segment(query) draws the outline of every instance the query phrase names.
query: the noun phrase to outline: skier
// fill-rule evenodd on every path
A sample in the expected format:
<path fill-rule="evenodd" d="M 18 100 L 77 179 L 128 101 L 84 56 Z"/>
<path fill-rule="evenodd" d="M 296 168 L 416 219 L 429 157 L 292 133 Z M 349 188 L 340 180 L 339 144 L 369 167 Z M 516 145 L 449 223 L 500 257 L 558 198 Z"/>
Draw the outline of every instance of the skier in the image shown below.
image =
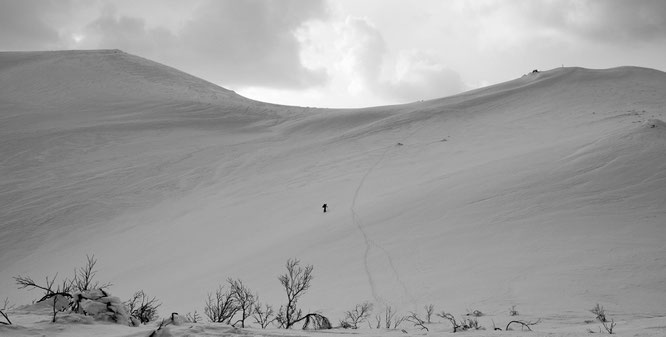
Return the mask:
<path fill-rule="evenodd" d="M 322 209 L 323 207 L 323 212 L 325 213 L 327 212 L 327 208 L 328 208 L 327 204 L 323 204 Z"/>

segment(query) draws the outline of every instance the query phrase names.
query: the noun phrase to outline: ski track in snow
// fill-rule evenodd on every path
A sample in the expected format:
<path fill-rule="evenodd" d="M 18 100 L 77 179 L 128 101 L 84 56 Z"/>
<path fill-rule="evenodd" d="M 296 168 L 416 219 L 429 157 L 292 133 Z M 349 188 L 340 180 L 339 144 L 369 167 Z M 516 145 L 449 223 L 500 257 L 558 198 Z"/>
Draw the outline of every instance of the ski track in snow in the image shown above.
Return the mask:
<path fill-rule="evenodd" d="M 377 293 L 375 281 L 369 268 L 369 254 L 372 246 L 374 246 L 382 252 L 386 259 L 396 280 L 402 287 L 404 295 L 416 306 L 416 300 L 411 293 L 405 283 L 402 279 L 394 264 L 392 257 L 386 249 L 369 238 L 368 234 L 363 228 L 362 223 L 356 209 L 357 200 L 361 190 L 367 179 L 370 175 L 384 160 L 386 156 L 394 146 L 387 146 L 378 159 L 364 174 L 361 178 L 355 190 L 350 209 L 352 217 L 352 221 L 360 231 L 364 239 L 366 248 L 364 252 L 364 268 L 374 300 L 379 303 L 388 303 Z M 405 139 L 408 139 L 427 126 L 423 125 L 408 135 Z"/>
<path fill-rule="evenodd" d="M 359 217 L 356 211 L 356 204 L 358 196 L 368 176 L 383 160 L 390 149 L 388 146 L 382 153 L 381 157 L 369 168 L 361 178 L 354 193 L 351 206 L 352 221 L 357 227 L 363 236 L 366 248 L 364 254 L 364 268 L 366 273 L 373 297 L 376 302 L 382 303 L 386 302 L 377 294 L 376 285 L 369 269 L 368 260 L 370 249 L 372 243 L 362 225 Z"/>

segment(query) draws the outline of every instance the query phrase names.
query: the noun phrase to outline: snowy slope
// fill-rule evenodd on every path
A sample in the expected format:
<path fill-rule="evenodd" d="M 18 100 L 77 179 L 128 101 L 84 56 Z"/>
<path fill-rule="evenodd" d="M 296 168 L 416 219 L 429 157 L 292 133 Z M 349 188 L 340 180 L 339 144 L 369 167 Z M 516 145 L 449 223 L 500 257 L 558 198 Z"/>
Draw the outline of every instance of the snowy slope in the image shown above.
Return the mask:
<path fill-rule="evenodd" d="M 543 318 L 550 329 L 560 329 L 588 318 L 593 304 L 602 303 L 613 317 L 632 322 L 649 317 L 666 316 L 666 129 L 666 74 L 650 69 L 627 67 L 604 70 L 558 68 L 451 97 L 405 105 L 355 110 L 306 109 L 257 103 L 173 69 L 119 51 L 0 53 L 0 190 L 3 208 L 0 220 L 0 289 L 16 303 L 28 303 L 34 294 L 14 289 L 11 276 L 26 274 L 39 278 L 83 264 L 86 253 L 99 258 L 100 278 L 113 282 L 112 293 L 125 298 L 139 288 L 163 300 L 163 313 L 201 310 L 207 293 L 228 277 L 241 277 L 266 302 L 280 305 L 283 296 L 277 279 L 287 258 L 295 257 L 315 266 L 313 286 L 300 303 L 305 309 L 320 310 L 335 320 L 357 303 L 368 299 L 381 308 L 388 303 L 405 313 L 433 302 L 439 310 L 461 313 L 474 308 L 501 318 L 514 303 L 525 314 Z M 330 204 L 330 213 L 321 214 L 322 203 Z"/>

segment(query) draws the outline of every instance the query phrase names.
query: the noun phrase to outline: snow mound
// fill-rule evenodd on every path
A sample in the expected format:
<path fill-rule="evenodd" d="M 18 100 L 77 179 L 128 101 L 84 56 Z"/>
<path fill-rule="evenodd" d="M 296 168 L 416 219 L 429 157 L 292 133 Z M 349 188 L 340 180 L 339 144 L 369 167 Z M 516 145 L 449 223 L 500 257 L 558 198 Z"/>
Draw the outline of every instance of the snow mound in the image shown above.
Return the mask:
<path fill-rule="evenodd" d="M 130 320 L 126 307 L 118 297 L 110 296 L 104 291 L 100 289 L 95 289 L 72 294 L 73 298 L 70 306 L 72 312 L 94 317 L 97 320 L 127 325 Z"/>
<path fill-rule="evenodd" d="M 666 128 L 666 122 L 663 121 L 658 119 L 649 119 L 643 123 L 642 126 L 645 128 L 660 128 L 661 130 L 665 130 Z"/>

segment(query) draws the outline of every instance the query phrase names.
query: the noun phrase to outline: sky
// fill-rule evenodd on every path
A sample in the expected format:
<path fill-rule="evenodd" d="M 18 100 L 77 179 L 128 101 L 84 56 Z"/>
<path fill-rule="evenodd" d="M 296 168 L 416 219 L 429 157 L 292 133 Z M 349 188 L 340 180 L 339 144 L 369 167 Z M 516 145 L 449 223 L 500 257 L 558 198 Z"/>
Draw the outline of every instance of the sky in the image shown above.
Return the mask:
<path fill-rule="evenodd" d="M 545 70 L 563 66 L 602 68 L 630 65 L 666 70 L 666 1 L 660 0 L 334 0 L 139 0 L 128 1 L 98 0 L 0 0 L 0 51 L 83 49 L 118 49 L 168 65 L 260 101 L 291 105 L 323 107 L 362 107 L 405 103 L 442 97 L 516 78 L 535 69 Z"/>

